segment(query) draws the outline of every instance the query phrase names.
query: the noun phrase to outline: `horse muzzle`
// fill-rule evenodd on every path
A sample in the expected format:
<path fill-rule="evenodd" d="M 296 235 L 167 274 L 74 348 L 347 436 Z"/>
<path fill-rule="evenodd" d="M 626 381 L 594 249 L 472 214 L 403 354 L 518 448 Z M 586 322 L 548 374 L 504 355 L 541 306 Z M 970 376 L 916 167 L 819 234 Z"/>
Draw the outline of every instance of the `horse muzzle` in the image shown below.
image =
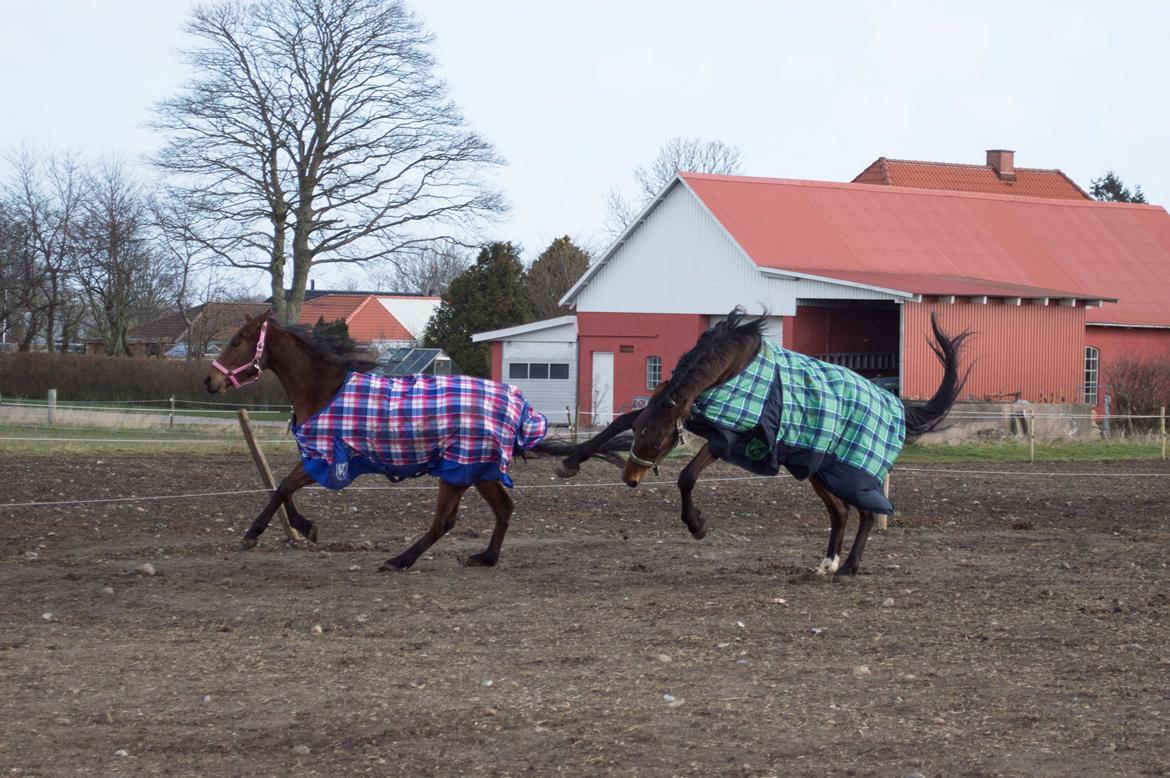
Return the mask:
<path fill-rule="evenodd" d="M 631 488 L 637 487 L 641 480 L 649 470 L 644 467 L 628 462 L 623 469 L 622 480 Z"/>
<path fill-rule="evenodd" d="M 213 372 L 208 374 L 204 379 L 204 383 L 208 392 L 212 394 L 217 394 L 222 392 L 225 387 L 225 380 L 223 376 L 217 372 Z"/>

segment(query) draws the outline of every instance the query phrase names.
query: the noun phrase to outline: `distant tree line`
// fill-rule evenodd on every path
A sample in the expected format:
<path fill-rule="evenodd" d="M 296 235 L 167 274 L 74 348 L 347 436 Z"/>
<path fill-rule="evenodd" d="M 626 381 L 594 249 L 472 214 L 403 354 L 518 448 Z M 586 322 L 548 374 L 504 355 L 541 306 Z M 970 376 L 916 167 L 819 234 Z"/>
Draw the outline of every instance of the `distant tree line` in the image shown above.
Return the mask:
<path fill-rule="evenodd" d="M 192 278 L 203 257 L 182 250 L 182 239 L 174 233 L 176 215 L 159 192 L 139 178 L 124 161 L 112 158 L 89 163 L 72 154 L 40 153 L 27 148 L 10 155 L 0 174 L 0 341 L 11 350 L 68 351 L 85 337 L 101 341 L 107 354 L 128 354 L 127 334 L 135 325 L 196 303 L 200 293 L 224 293 L 204 276 L 202 283 L 212 286 L 196 290 Z"/>

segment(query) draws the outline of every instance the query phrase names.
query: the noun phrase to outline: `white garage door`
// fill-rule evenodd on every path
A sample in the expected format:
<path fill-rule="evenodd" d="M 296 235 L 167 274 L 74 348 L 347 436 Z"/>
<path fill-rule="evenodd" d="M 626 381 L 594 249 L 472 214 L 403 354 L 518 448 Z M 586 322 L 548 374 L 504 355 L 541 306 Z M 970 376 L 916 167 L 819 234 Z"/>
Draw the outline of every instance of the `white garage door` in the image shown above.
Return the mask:
<path fill-rule="evenodd" d="M 572 343 L 505 341 L 503 355 L 503 380 L 520 388 L 534 408 L 548 416 L 551 422 L 558 425 L 567 423 L 566 408 L 576 409 L 576 345 Z"/>

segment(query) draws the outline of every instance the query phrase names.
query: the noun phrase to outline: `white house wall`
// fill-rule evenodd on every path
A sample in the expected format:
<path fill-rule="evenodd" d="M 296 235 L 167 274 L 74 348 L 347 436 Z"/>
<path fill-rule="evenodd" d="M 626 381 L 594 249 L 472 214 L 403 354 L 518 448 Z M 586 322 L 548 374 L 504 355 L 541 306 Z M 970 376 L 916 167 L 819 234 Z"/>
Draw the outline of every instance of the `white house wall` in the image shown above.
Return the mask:
<path fill-rule="evenodd" d="M 681 183 L 676 184 L 578 293 L 576 304 L 577 312 L 601 312 L 725 314 L 738 304 L 756 313 L 764 306 L 776 316 L 795 315 L 797 299 L 891 299 L 888 294 L 813 280 L 794 280 L 765 276 L 737 245 L 694 194 Z"/>

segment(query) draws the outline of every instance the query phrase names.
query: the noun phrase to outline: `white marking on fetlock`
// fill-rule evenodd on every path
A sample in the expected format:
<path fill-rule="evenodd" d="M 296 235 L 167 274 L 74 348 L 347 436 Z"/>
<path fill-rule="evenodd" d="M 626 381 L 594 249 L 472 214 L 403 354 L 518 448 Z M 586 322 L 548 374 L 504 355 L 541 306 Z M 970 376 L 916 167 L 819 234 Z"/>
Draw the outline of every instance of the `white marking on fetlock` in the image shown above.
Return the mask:
<path fill-rule="evenodd" d="M 831 557 L 825 557 L 814 571 L 819 575 L 825 575 L 835 573 L 839 569 L 840 561 L 838 554 Z"/>

